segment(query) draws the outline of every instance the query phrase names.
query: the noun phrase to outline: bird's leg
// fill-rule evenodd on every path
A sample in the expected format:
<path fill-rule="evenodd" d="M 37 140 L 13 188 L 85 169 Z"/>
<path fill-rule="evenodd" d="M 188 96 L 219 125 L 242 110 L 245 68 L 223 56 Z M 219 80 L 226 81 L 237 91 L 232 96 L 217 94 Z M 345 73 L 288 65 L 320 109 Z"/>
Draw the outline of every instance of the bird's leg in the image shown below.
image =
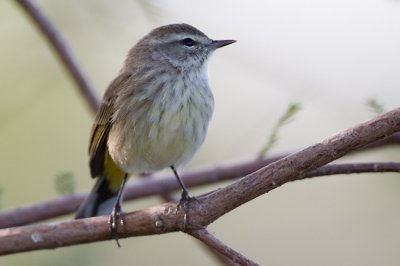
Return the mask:
<path fill-rule="evenodd" d="M 112 212 L 109 218 L 109 220 L 110 230 L 119 248 L 120 246 L 117 230 L 117 222 L 118 218 L 123 218 L 121 217 L 120 217 L 122 213 L 122 209 L 121 204 L 124 187 L 127 179 L 127 175 L 125 175 L 120 186 L 116 201 L 113 208 Z M 123 220 L 121 220 L 121 223 L 123 223 Z"/>
<path fill-rule="evenodd" d="M 181 205 L 183 205 L 184 215 L 184 223 L 183 227 L 185 231 L 186 228 L 187 220 L 188 208 L 188 204 L 191 197 L 189 195 L 188 189 L 187 189 L 182 180 L 178 174 L 174 166 L 173 165 L 169 168 L 171 168 L 180 185 L 182 189 L 181 197 L 180 202 L 178 205 L 178 209 Z"/>
<path fill-rule="evenodd" d="M 187 189 L 182 180 L 178 174 L 174 166 L 172 164 L 171 168 L 181 187 L 182 188 L 181 201 L 186 201 L 190 198 L 189 195 L 188 189 Z"/>

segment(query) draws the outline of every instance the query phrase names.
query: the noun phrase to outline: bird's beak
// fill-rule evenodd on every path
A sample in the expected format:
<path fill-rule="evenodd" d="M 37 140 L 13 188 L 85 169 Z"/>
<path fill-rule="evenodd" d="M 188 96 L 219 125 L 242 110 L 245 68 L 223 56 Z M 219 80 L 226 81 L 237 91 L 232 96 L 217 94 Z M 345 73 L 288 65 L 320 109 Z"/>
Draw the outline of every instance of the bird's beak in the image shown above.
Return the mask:
<path fill-rule="evenodd" d="M 236 40 L 213 40 L 210 45 L 211 48 L 213 49 L 217 49 L 228 45 L 236 42 Z"/>

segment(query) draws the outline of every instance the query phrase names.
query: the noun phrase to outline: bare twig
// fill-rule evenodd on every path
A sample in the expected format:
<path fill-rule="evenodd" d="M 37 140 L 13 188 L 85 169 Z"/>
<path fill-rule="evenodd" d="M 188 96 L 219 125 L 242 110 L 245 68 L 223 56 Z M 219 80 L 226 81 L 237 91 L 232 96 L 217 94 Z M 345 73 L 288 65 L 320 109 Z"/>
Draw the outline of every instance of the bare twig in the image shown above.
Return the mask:
<path fill-rule="evenodd" d="M 191 231 L 201 229 L 235 208 L 290 181 L 304 179 L 306 173 L 357 149 L 400 130 L 400 107 L 381 116 L 335 135 L 305 149 L 277 161 L 221 189 L 208 193 L 190 201 L 189 214 L 185 215 L 176 203 L 170 202 L 150 208 L 125 214 L 117 229 L 118 235 L 122 238 L 133 236 L 166 233 L 181 230 Z M 109 239 L 113 237 L 109 230 L 108 217 L 96 217 L 48 225 L 34 225 L 0 230 L 0 254 L 7 254 L 32 250 L 52 248 Z M 183 216 L 187 217 L 186 223 Z"/>
<path fill-rule="evenodd" d="M 237 265 L 237 264 L 233 262 L 227 257 L 223 255 L 216 250 L 211 248 L 210 246 L 205 244 L 206 243 L 200 242 L 199 242 L 204 248 L 205 252 L 206 251 L 213 257 L 223 265 L 228 266 L 233 266 Z M 213 252 L 210 252 L 211 251 Z"/>
<path fill-rule="evenodd" d="M 381 148 L 387 146 L 396 145 L 400 145 L 400 133 L 397 133 L 380 140 L 379 140 L 368 145 L 361 150 L 359 151 L 367 151 L 372 149 Z"/>
<path fill-rule="evenodd" d="M 390 162 L 380 163 L 376 162 L 374 163 L 359 163 L 337 164 L 329 164 L 314 170 L 307 172 L 304 176 L 310 177 L 314 177 L 331 175 L 344 174 L 367 173 L 373 173 L 396 172 L 400 172 L 400 163 L 394 162 Z"/>
<path fill-rule="evenodd" d="M 207 195 L 207 202 L 215 201 L 221 203 L 212 207 L 213 214 L 210 213 L 211 222 L 220 217 L 220 216 L 250 200 L 259 196 L 291 180 L 296 180 L 306 173 L 343 156 L 352 151 L 360 148 L 368 144 L 384 138 L 396 132 L 400 131 L 400 107 L 359 125 L 337 134 L 303 150 L 288 156 L 271 164 L 244 178 L 216 192 Z M 221 197 L 220 193 L 227 195 L 237 195 L 231 198 L 229 197 Z M 206 207 L 209 212 L 211 209 Z"/>
<path fill-rule="evenodd" d="M 60 197 L 56 199 L 20 207 L 6 211 L 0 213 L 0 228 L 6 228 L 14 226 L 19 226 L 33 223 L 63 215 L 69 214 L 75 211 L 88 194 L 80 193 Z M 245 162 L 211 167 L 185 173 L 181 175 L 188 187 L 192 187 L 214 183 L 229 180 L 249 174 L 265 166 L 274 161 L 278 160 L 282 156 L 277 156 L 261 160 L 256 160 Z M 388 172 L 400 172 L 400 163 L 392 162 L 374 162 L 368 163 L 334 164 L 326 165 L 305 174 L 307 178 L 319 176 L 342 174 Z M 130 200 L 160 194 L 167 194 L 180 188 L 174 176 L 156 177 L 150 176 L 143 179 L 129 183 L 126 189 L 125 200 Z M 174 201 L 172 197 L 169 201 Z"/>
<path fill-rule="evenodd" d="M 75 211 L 86 197 L 88 193 L 80 193 L 60 197 L 56 199 L 43 202 L 20 207 L 6 211 L 0 213 L 0 228 L 6 228 L 14 226 L 19 226 L 33 223 L 63 215 L 69 214 Z M 260 160 L 254 160 L 241 163 L 223 165 L 219 166 L 214 166 L 181 174 L 182 178 L 188 187 L 198 186 L 243 176 L 248 174 L 272 162 L 282 158 L 282 155 Z M 131 200 L 148 196 L 167 193 L 176 190 L 180 188 L 174 176 L 168 176 L 160 177 L 148 176 L 148 177 L 129 183 L 125 190 L 124 200 Z"/>
<path fill-rule="evenodd" d="M 200 230 L 195 230 L 187 232 L 189 234 L 200 240 L 211 248 L 218 251 L 219 252 L 230 259 L 235 263 L 239 265 L 259 265 L 226 245 L 221 241 L 205 229 L 198 229 Z"/>
<path fill-rule="evenodd" d="M 17 2 L 37 26 L 48 42 L 54 50 L 56 55 L 60 60 L 70 74 L 77 86 L 77 88 L 93 112 L 97 111 L 99 104 L 99 100 L 95 92 L 95 90 L 83 73 L 83 72 L 73 55 L 65 41 L 56 29 L 55 27 L 41 10 L 30 0 L 15 0 Z"/>

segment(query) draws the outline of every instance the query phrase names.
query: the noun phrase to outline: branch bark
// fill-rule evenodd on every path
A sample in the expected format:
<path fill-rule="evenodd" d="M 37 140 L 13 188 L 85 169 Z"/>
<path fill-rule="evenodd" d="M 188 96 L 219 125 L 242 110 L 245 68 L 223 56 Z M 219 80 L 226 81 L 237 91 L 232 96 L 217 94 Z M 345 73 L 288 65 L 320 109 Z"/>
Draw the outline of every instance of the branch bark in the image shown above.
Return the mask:
<path fill-rule="evenodd" d="M 28 205 L 5 211 L 0 213 L 0 229 L 5 228 L 30 224 L 68 214 L 75 212 L 83 200 L 87 197 L 87 193 L 79 193 L 64 196 L 44 202 Z M 188 187 L 193 187 L 215 183 L 230 180 L 247 175 L 283 157 L 281 156 L 276 156 L 270 158 L 239 163 L 216 166 L 201 169 L 184 173 L 182 177 Z M 332 164 L 326 165 L 307 173 L 305 177 L 308 178 L 329 175 L 363 173 L 371 173 L 400 172 L 400 163 L 394 162 L 374 162 L 372 163 L 362 163 Z M 158 177 L 154 176 L 150 176 L 127 184 L 124 200 L 127 201 L 154 195 L 160 194 L 171 195 L 169 193 L 180 188 L 176 181 L 175 177 L 171 176 Z"/>
<path fill-rule="evenodd" d="M 181 209 L 174 201 L 142 210 L 126 214 L 118 225 L 117 232 L 121 238 L 143 235 L 158 234 L 185 230 L 189 231 L 202 229 L 226 213 L 253 199 L 274 189 L 288 182 L 306 178 L 306 173 L 361 147 L 400 131 L 400 107 L 376 118 L 339 133 L 316 144 L 279 160 L 221 189 L 208 193 L 190 201 L 190 207 L 185 220 Z M 0 254 L 8 254 L 32 250 L 54 248 L 71 245 L 111 239 L 112 235 L 109 230 L 108 217 L 96 217 L 86 219 L 70 221 L 61 223 L 44 225 L 35 225 L 11 228 L 0 230 Z"/>
<path fill-rule="evenodd" d="M 99 107 L 99 100 L 95 92 L 94 87 L 90 84 L 83 71 L 79 66 L 78 62 L 73 55 L 67 44 L 60 34 L 47 17 L 34 3 L 28 0 L 16 0 L 16 1 L 37 26 L 40 31 L 54 50 L 56 55 L 64 66 L 77 86 L 76 86 L 85 101 L 90 107 L 91 111 L 96 112 Z"/>
<path fill-rule="evenodd" d="M 205 229 L 198 229 L 200 230 L 196 230 L 188 232 L 187 233 L 193 236 L 201 241 L 210 247 L 211 249 L 216 250 L 231 260 L 235 263 L 239 265 L 259 265 L 241 254 L 237 252 L 225 244 Z"/>

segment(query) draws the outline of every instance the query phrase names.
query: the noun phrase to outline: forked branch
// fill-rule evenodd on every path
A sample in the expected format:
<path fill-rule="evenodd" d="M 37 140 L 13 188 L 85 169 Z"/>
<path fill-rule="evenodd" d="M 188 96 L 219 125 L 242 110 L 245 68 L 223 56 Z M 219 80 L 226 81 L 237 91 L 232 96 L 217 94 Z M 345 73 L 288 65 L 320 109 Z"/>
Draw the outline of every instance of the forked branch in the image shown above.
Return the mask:
<path fill-rule="evenodd" d="M 0 212 L 0 229 L 5 228 L 25 225 L 35 223 L 75 212 L 84 199 L 87 197 L 87 193 L 80 193 L 63 196 L 43 202 L 28 205 Z M 276 156 L 264 159 L 259 159 L 238 163 L 207 167 L 201 169 L 183 173 L 182 178 L 188 187 L 192 187 L 211 184 L 224 181 L 231 180 L 247 175 L 285 156 Z M 400 172 L 400 163 L 396 162 L 371 162 L 369 163 L 358 163 L 328 164 L 306 173 L 305 177 L 309 178 L 321 176 L 344 174 L 367 173 L 377 173 Z M 151 176 L 128 183 L 125 193 L 124 200 L 131 200 L 156 195 L 169 193 L 180 188 L 174 176 L 167 176 L 161 177 Z"/>
<path fill-rule="evenodd" d="M 121 238 L 142 235 L 158 234 L 179 231 L 185 228 L 189 231 L 202 229 L 226 213 L 249 201 L 278 187 L 288 182 L 306 178 L 306 173 L 343 156 L 348 153 L 392 134 L 400 130 L 400 108 L 399 108 L 371 120 L 339 133 L 305 149 L 277 161 L 223 188 L 201 196 L 191 201 L 186 225 L 183 225 L 183 215 L 176 202 L 170 202 L 139 211 L 129 213 L 124 216 L 123 221 L 118 227 L 118 232 Z M 91 218 L 47 225 L 34 225 L 0 230 L 0 254 L 7 254 L 32 250 L 54 248 L 109 239 L 113 238 L 109 230 L 108 216 Z"/>

